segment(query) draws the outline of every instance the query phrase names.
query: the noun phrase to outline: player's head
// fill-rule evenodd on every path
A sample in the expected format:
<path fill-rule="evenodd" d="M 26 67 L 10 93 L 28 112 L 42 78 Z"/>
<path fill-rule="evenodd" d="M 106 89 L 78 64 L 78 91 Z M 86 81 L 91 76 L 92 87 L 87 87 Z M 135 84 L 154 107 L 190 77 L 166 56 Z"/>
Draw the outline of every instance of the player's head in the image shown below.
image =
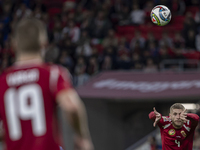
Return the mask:
<path fill-rule="evenodd" d="M 180 115 L 185 109 L 185 108 L 182 104 L 178 103 L 173 104 L 170 108 L 170 115 L 169 113 L 170 118 L 172 121 L 173 126 L 176 128 L 181 128 L 184 122 L 180 119 Z"/>
<path fill-rule="evenodd" d="M 44 24 L 40 21 L 36 19 L 24 19 L 18 23 L 14 32 L 13 40 L 14 48 L 18 54 L 33 54 L 40 53 L 41 49 L 46 45 L 47 41 L 47 35 L 46 30 Z"/>

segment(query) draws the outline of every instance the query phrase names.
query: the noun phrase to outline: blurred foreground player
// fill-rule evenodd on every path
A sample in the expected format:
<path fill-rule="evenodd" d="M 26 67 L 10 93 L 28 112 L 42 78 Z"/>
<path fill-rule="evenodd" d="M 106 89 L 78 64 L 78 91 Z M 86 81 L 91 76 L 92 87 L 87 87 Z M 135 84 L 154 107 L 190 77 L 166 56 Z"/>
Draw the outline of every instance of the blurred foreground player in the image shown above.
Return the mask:
<path fill-rule="evenodd" d="M 56 65 L 48 65 L 43 63 L 41 52 L 47 43 L 47 37 L 45 27 L 39 20 L 31 19 L 27 19 L 20 22 L 16 28 L 13 38 L 13 46 L 16 51 L 16 61 L 14 65 L 6 70 L 0 77 L 0 117 L 3 121 L 5 133 L 6 150 L 60 150 L 60 148 L 56 138 L 57 136 L 54 130 L 54 114 L 57 103 L 59 104 L 62 110 L 64 110 L 69 121 L 76 133 L 75 150 L 92 150 L 93 146 L 91 141 L 87 123 L 85 108 L 77 94 L 70 84 L 70 79 L 68 71 Z"/>
<path fill-rule="evenodd" d="M 199 119 L 199 116 L 195 114 L 190 113 L 186 113 L 186 110 L 183 105 L 179 103 L 175 103 L 170 107 L 170 111 L 169 116 L 163 116 L 154 109 L 149 115 L 150 119 L 154 120 L 154 126 L 155 128 L 156 124 L 159 126 L 161 134 L 162 144 L 162 149 L 165 150 L 192 150 L 193 144 L 193 140 L 195 128 L 197 127 Z"/>

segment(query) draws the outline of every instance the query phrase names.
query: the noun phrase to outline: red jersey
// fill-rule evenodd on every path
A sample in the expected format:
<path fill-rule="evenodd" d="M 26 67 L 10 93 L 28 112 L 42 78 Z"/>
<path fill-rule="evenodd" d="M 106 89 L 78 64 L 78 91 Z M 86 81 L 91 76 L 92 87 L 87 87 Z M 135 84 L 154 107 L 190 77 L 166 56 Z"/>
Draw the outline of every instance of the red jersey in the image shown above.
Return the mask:
<path fill-rule="evenodd" d="M 9 150 L 59 150 L 58 138 L 58 133 L 54 132 L 55 111 L 56 105 L 56 96 L 58 92 L 62 90 L 71 88 L 71 84 L 68 72 L 59 66 L 55 65 L 39 64 L 41 65 L 28 65 L 14 66 L 6 70 L 0 77 L 0 117 L 3 123 L 5 130 L 5 135 L 6 149 Z"/>
<path fill-rule="evenodd" d="M 169 116 L 161 116 L 161 120 L 159 121 L 157 125 L 159 126 L 161 134 L 162 144 L 162 149 L 165 150 L 192 150 L 193 145 L 193 141 L 194 133 L 196 126 L 198 125 L 199 117 L 198 115 L 190 113 L 188 113 L 187 116 L 188 121 L 187 122 L 183 124 L 182 128 L 178 129 L 176 129 L 173 127 L 171 119 L 170 120 Z M 156 118 L 156 117 L 153 111 L 149 114 L 149 118 L 153 120 Z"/>

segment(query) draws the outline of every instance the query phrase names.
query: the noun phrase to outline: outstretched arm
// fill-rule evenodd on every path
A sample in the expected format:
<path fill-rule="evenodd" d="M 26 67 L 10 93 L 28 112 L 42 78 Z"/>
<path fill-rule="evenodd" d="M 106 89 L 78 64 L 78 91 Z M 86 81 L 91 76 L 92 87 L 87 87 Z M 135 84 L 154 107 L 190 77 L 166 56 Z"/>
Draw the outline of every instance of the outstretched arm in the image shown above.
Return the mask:
<path fill-rule="evenodd" d="M 155 106 L 153 109 L 155 110 L 153 111 L 149 114 L 149 118 L 153 120 L 154 121 L 153 126 L 155 127 L 158 122 L 159 122 L 161 118 L 161 114 L 156 111 Z"/>
<path fill-rule="evenodd" d="M 193 127 L 196 127 L 198 124 L 199 120 L 199 116 L 196 114 L 190 113 L 186 113 L 186 109 L 181 113 L 180 118 L 185 122 L 186 122 L 190 120 L 192 124 Z"/>

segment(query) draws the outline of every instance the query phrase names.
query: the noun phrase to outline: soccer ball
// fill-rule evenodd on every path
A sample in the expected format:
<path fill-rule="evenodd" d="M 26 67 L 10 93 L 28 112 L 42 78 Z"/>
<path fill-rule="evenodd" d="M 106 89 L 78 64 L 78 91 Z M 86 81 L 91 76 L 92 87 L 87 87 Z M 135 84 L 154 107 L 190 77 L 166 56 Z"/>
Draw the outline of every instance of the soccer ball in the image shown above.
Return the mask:
<path fill-rule="evenodd" d="M 152 22 L 157 25 L 159 26 L 163 26 L 169 23 L 171 19 L 171 15 L 172 16 L 170 11 L 166 6 L 162 5 L 159 5 L 155 6 L 152 10 L 150 15 L 151 17 Z"/>

